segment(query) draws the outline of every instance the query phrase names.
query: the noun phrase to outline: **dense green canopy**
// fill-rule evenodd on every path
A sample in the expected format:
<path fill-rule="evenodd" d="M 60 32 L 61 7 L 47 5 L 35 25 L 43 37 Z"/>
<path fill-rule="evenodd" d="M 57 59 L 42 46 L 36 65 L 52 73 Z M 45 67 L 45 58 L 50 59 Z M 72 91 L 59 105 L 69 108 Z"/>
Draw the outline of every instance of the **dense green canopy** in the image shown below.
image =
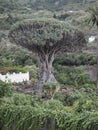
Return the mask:
<path fill-rule="evenodd" d="M 9 34 L 10 39 L 11 41 L 16 43 L 17 44 L 27 48 L 32 51 L 36 52 L 38 51 L 37 47 L 39 46 L 41 47 L 42 45 L 42 48 L 45 47 L 44 49 L 46 50 L 50 48 L 55 48 L 56 51 L 60 50 L 65 49 L 65 51 L 71 51 L 75 49 L 76 50 L 84 46 L 85 41 L 83 33 L 82 34 L 79 30 L 68 23 L 52 19 L 47 18 L 49 19 L 41 18 L 43 19 L 33 19 L 25 20 L 21 22 L 14 25 L 11 30 Z"/>

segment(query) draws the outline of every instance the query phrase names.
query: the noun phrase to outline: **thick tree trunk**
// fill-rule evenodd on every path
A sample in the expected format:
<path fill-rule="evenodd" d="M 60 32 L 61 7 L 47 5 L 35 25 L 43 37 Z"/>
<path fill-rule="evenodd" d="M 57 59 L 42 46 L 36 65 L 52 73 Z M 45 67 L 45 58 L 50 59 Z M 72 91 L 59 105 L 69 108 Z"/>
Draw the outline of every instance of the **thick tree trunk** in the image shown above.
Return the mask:
<path fill-rule="evenodd" d="M 42 87 L 45 82 L 57 82 L 55 78 L 53 73 L 53 69 L 52 65 L 54 58 L 54 54 L 51 54 L 51 57 L 48 53 L 47 55 L 38 56 L 38 59 L 40 71 L 40 78 L 38 82 L 35 86 L 35 90 L 39 93 L 43 92 L 42 91 Z"/>

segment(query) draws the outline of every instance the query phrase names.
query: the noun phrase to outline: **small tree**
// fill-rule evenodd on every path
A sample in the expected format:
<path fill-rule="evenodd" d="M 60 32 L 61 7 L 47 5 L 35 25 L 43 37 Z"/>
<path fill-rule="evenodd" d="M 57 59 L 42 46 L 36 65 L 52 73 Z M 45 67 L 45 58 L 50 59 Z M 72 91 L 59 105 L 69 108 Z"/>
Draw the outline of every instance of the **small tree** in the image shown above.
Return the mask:
<path fill-rule="evenodd" d="M 85 47 L 85 39 L 83 33 L 76 28 L 67 23 L 52 19 L 45 19 L 41 18 L 43 19 L 36 19 L 26 20 L 22 22 L 15 25 L 12 29 L 9 34 L 10 41 L 17 44 L 18 45 L 20 45 L 26 48 L 35 53 L 36 56 L 38 60 L 40 71 L 40 77 L 39 81 L 36 85 L 36 87 L 35 87 L 38 92 L 41 92 L 43 84 L 46 82 L 56 82 L 56 80 L 53 74 L 53 70 L 52 65 L 54 58 L 55 54 L 56 54 L 59 52 L 64 52 L 62 51 L 70 52 L 82 50 L 81 49 L 84 45 Z"/>

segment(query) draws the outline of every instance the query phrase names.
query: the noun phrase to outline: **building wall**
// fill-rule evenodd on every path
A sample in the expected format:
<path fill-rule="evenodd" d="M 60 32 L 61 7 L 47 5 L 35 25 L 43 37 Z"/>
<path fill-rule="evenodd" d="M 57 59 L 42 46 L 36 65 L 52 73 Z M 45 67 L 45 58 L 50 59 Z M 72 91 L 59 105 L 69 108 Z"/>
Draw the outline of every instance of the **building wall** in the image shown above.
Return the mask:
<path fill-rule="evenodd" d="M 20 73 L 22 72 L 18 73 L 14 73 L 12 74 L 8 73 L 5 75 L 0 74 L 0 80 L 4 81 L 5 82 L 9 82 L 9 81 L 13 83 L 14 82 L 18 83 L 21 82 L 25 81 L 29 81 L 29 72 L 25 73 Z"/>

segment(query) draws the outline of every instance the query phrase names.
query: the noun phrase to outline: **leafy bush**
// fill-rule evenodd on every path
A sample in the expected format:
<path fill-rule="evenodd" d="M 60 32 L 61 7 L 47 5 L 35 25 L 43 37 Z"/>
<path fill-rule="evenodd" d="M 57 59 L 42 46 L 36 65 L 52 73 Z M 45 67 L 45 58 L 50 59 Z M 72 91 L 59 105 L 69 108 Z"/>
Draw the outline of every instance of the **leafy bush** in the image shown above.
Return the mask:
<path fill-rule="evenodd" d="M 36 129 L 41 130 L 66 130 L 64 129 L 69 130 L 97 130 L 98 128 L 98 111 L 84 111 L 80 113 L 74 113 L 66 111 L 66 109 L 60 107 L 55 109 L 51 107 L 49 109 L 42 107 L 37 107 L 37 108 L 29 106 L 30 105 L 25 106 L 7 105 L 2 105 L 4 106 L 0 107 L 0 124 L 1 130 L 11 130 L 9 129 L 18 130 L 33 130 L 31 129 L 38 130 Z M 60 103 L 59 105 L 61 105 Z"/>
<path fill-rule="evenodd" d="M 1 68 L 0 72 L 1 74 L 1 70 L 5 67 L 12 66 L 12 64 L 11 60 L 6 59 L 6 57 L 0 57 L 0 70 Z"/>
<path fill-rule="evenodd" d="M 34 101 L 32 97 L 33 96 L 22 94 L 17 94 L 17 93 L 13 95 L 13 104 L 18 105 L 34 105 Z"/>
<path fill-rule="evenodd" d="M 12 97 L 5 97 L 1 98 L 2 100 L 0 107 L 0 130 L 12 130 L 10 129 L 17 130 L 33 130 L 31 129 L 38 130 L 85 130 L 97 130 L 98 128 L 98 96 L 96 92 L 95 92 L 91 89 L 88 90 L 84 88 L 82 88 L 82 89 L 69 92 L 67 95 L 63 95 L 63 99 L 62 102 L 58 100 L 49 100 L 42 102 L 36 102 L 32 96 L 23 94 L 14 93 Z"/>
<path fill-rule="evenodd" d="M 43 107 L 49 109 L 55 110 L 62 109 L 64 108 L 63 103 L 58 100 L 47 100 L 47 101 L 43 103 Z"/>
<path fill-rule="evenodd" d="M 51 96 L 52 99 L 57 91 L 58 93 L 59 87 L 59 86 L 57 82 L 47 82 L 43 85 L 43 89 L 46 93 L 47 94 Z"/>
<path fill-rule="evenodd" d="M 58 100 L 62 102 L 64 101 L 64 96 L 61 91 L 59 91 L 54 95 L 54 99 Z"/>
<path fill-rule="evenodd" d="M 90 103 L 93 103 L 95 110 L 98 106 L 98 97 L 97 93 L 93 90 L 89 88 L 90 89 L 84 88 L 80 88 L 82 89 L 76 90 L 76 89 L 68 93 L 63 97 L 63 101 L 64 105 L 71 106 L 73 106 L 75 102 L 76 103 L 82 103 L 82 106 L 85 107 L 87 101 L 87 104 L 90 100 Z M 92 110 L 94 110 L 92 108 L 93 107 L 89 105 L 87 106 L 91 107 Z M 82 107 L 81 108 L 82 110 Z"/>
<path fill-rule="evenodd" d="M 12 89 L 13 91 L 12 87 L 12 84 L 10 83 L 6 83 L 0 80 L 0 98 L 4 96 L 8 96 L 12 94 Z"/>
<path fill-rule="evenodd" d="M 30 54 L 32 53 L 27 50 L 14 45 L 12 45 L 6 46 L 6 43 L 2 41 L 0 44 L 0 68 L 3 68 L 13 66 L 24 66 L 29 65 L 36 64 L 36 59 L 35 61 L 34 55 L 32 55 Z M 5 32 L 1 32 L 3 33 L 0 35 L 1 40 L 4 40 L 2 39 L 3 37 L 6 41 L 6 36 L 7 35 L 3 34 Z"/>
<path fill-rule="evenodd" d="M 54 62 L 55 64 L 66 65 L 70 66 L 75 65 L 77 66 L 82 65 L 92 65 L 96 64 L 96 56 L 95 55 L 87 54 L 83 53 L 85 54 L 77 54 L 79 55 L 72 53 L 74 54 L 64 54 L 64 55 L 60 57 L 56 57 L 55 61 Z"/>
<path fill-rule="evenodd" d="M 95 84 L 85 83 L 85 84 L 81 86 L 84 88 L 89 89 L 96 90 Z"/>
<path fill-rule="evenodd" d="M 82 93 L 77 90 L 70 92 L 64 96 L 64 100 L 63 101 L 64 105 L 71 106 L 72 106 L 74 102 L 78 100 L 83 98 L 84 95 L 80 94 Z"/>
<path fill-rule="evenodd" d="M 55 74 L 56 78 L 60 84 L 62 84 L 66 86 L 73 87 L 78 89 L 83 87 L 83 86 L 88 88 L 90 86 L 93 90 L 95 87 L 95 81 L 91 79 L 90 78 L 88 74 L 86 74 L 82 68 L 83 67 L 69 67 L 58 65 L 56 65 L 55 68 L 56 69 Z M 89 84 L 87 85 L 84 84 Z"/>
<path fill-rule="evenodd" d="M 83 99 L 79 100 L 75 102 L 74 102 L 73 106 L 75 111 L 80 113 L 84 111 L 93 111 L 97 110 L 98 104 L 95 103 L 95 102 L 90 99 Z"/>
<path fill-rule="evenodd" d="M 27 70 L 25 68 L 17 66 L 12 66 L 14 67 L 7 67 L 0 70 L 0 73 L 5 74 L 9 72 L 10 73 L 17 72 L 15 73 L 21 72 L 25 73 Z"/>
<path fill-rule="evenodd" d="M 39 68 L 35 65 L 31 65 L 33 66 L 25 66 L 25 69 L 29 71 L 31 81 L 34 80 L 32 81 L 36 80 L 34 81 L 38 80 L 39 76 Z"/>

